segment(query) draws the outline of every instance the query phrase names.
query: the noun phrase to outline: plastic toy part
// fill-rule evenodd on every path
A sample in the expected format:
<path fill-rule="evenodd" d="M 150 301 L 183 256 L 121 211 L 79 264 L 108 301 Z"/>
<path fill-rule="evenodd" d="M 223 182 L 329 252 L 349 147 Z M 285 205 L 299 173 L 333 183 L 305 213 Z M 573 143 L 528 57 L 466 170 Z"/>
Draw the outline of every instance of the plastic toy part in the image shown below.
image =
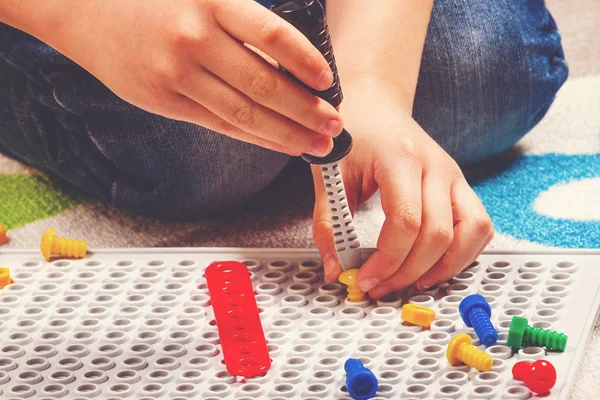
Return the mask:
<path fill-rule="evenodd" d="M 87 244 L 85 241 L 70 239 L 69 238 L 55 237 L 53 227 L 44 233 L 41 240 L 40 249 L 42 254 L 47 261 L 49 261 L 52 255 L 66 256 L 72 258 L 85 258 L 87 251 Z"/>
<path fill-rule="evenodd" d="M 357 281 L 357 277 L 359 270 L 358 268 L 354 268 L 345 271 L 340 274 L 339 281 L 347 286 L 348 297 L 347 297 L 350 302 L 361 302 L 367 300 L 365 295 L 358 286 Z"/>
<path fill-rule="evenodd" d="M 512 370 L 514 379 L 523 381 L 528 388 L 533 392 L 537 394 L 546 394 L 553 388 L 556 382 L 556 371 L 554 367 L 550 362 L 543 360 L 537 360 L 532 363 L 525 361 L 516 362 Z"/>
<path fill-rule="evenodd" d="M 7 235 L 6 233 L 6 229 L 1 223 L 0 225 L 0 246 L 5 245 L 8 241 Z"/>
<path fill-rule="evenodd" d="M 352 215 L 349 210 L 341 169 L 337 163 L 321 165 L 321 171 L 329 204 L 333 227 L 336 251 L 344 270 L 361 267 L 361 254 L 360 243 L 353 224 Z"/>
<path fill-rule="evenodd" d="M 10 275 L 10 270 L 7 268 L 0 267 L 0 289 L 2 289 L 8 285 L 12 283 Z"/>
<path fill-rule="evenodd" d="M 323 91 L 317 91 L 305 85 L 283 68 L 280 69 L 312 93 L 328 102 L 336 108 L 342 103 L 343 96 L 331 41 L 324 9 L 319 0 L 296 0 L 292 1 L 275 1 L 271 10 L 296 28 L 317 48 L 327 61 L 333 73 L 333 81 L 331 86 Z M 302 158 L 308 163 L 321 165 L 333 163 L 343 158 L 351 151 L 353 143 L 351 135 L 344 129 L 333 141 L 333 149 L 329 154 L 323 157 L 318 157 L 303 153 Z"/>
<path fill-rule="evenodd" d="M 333 139 L 333 147 L 330 153 L 323 157 L 318 157 L 308 154 L 302 154 L 302 159 L 311 164 L 320 165 L 332 217 L 336 249 L 343 269 L 359 268 L 361 264 L 361 255 L 360 246 L 352 221 L 352 216 L 349 210 L 341 171 L 337 162 L 347 155 L 352 150 L 353 142 L 351 135 L 344 129 L 338 136 Z M 309 87 L 300 81 L 280 65 L 280 70 L 312 93 L 328 102 L 334 107 L 338 107 L 342 103 L 343 95 L 326 18 L 326 14 L 319 0 L 274 0 L 271 10 L 296 28 L 317 48 L 327 61 L 333 75 L 333 81 L 330 87 L 323 91 L 317 91 Z"/>
<path fill-rule="evenodd" d="M 271 366 L 271 362 L 261 323 L 248 267 L 240 262 L 230 261 L 213 263 L 206 269 L 205 274 L 211 299 L 225 363 L 227 370 L 231 375 L 247 377 L 252 377 L 266 374 Z"/>
<path fill-rule="evenodd" d="M 509 329 L 507 340 L 507 346 L 511 347 L 514 349 L 519 349 L 525 346 L 533 346 L 544 347 L 548 350 L 552 350 L 562 352 L 565 350 L 568 337 L 565 334 L 540 328 L 533 327 L 528 325 L 528 319 L 521 317 L 515 315 L 512 319 Z"/>
<path fill-rule="evenodd" d="M 454 367 L 463 363 L 478 370 L 480 372 L 485 372 L 491 370 L 494 361 L 490 355 L 480 350 L 472 345 L 472 338 L 467 334 L 460 334 L 456 336 L 449 342 L 446 354 L 448 362 Z"/>
<path fill-rule="evenodd" d="M 487 347 L 494 345 L 498 339 L 498 333 L 494 327 L 490 319 L 491 315 L 491 308 L 485 298 L 479 294 L 471 294 L 463 299 L 459 306 L 459 312 L 465 324 L 469 327 L 473 327 L 481 343 Z"/>
<path fill-rule="evenodd" d="M 428 328 L 435 318 L 435 311 L 427 307 L 421 305 L 411 304 L 407 304 L 402 307 L 401 318 L 405 321 L 412 324 Z"/>
<path fill-rule="evenodd" d="M 378 381 L 375 375 L 367 368 L 363 364 L 359 359 L 350 358 L 345 362 L 344 367 L 347 376 L 346 385 L 348 392 L 353 399 L 358 400 L 366 400 L 374 397 L 378 389 Z"/>

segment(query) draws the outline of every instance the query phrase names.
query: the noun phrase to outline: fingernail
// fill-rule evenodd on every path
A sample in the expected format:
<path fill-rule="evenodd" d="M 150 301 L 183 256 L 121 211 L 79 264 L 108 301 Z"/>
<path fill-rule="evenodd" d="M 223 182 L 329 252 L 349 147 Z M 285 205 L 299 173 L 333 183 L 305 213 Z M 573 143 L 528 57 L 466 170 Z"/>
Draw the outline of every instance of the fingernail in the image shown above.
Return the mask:
<path fill-rule="evenodd" d="M 330 69 L 324 69 L 320 74 L 317 80 L 317 84 L 319 88 L 323 90 L 327 89 L 332 85 L 333 79 L 333 75 Z"/>
<path fill-rule="evenodd" d="M 417 291 L 423 291 L 427 290 L 433 286 L 435 285 L 435 283 L 432 279 L 428 278 L 422 278 L 424 279 L 418 281 L 415 286 L 416 286 Z"/>
<path fill-rule="evenodd" d="M 340 121 L 335 119 L 329 119 L 323 126 L 321 129 L 321 133 L 327 136 L 332 137 L 334 137 L 341 133 L 342 127 Z"/>
<path fill-rule="evenodd" d="M 310 150 L 310 153 L 318 157 L 323 157 L 329 154 L 331 141 L 330 139 L 322 137 L 318 137 L 313 140 Z"/>
<path fill-rule="evenodd" d="M 364 278 L 360 280 L 358 284 L 362 292 L 367 292 L 374 288 L 379 282 L 377 279 L 373 278 Z"/>
<path fill-rule="evenodd" d="M 337 265 L 336 259 L 334 255 L 330 253 L 326 253 L 323 257 L 324 270 L 325 278 L 329 280 L 328 277 L 332 272 L 336 269 Z"/>

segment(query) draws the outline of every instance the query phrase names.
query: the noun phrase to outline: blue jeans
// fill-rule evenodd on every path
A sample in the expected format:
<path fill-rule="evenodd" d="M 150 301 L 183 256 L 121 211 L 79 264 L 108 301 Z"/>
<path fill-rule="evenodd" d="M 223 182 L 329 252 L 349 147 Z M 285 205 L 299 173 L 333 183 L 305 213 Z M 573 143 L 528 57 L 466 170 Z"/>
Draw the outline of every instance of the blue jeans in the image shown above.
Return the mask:
<path fill-rule="evenodd" d="M 202 127 L 168 119 L 142 111 L 117 97 L 91 75 L 58 52 L 24 33 L 0 24 L 0 151 L 33 166 L 95 198 L 117 209 L 169 219 L 190 219 L 214 213 L 240 204 L 256 195 L 278 176 L 291 157 L 231 139 Z M 444 149 L 462 165 L 469 165 L 505 151 L 541 120 L 568 74 L 557 28 L 542 0 L 503 1 L 485 0 L 436 0 L 425 46 L 414 108 L 414 118 Z"/>

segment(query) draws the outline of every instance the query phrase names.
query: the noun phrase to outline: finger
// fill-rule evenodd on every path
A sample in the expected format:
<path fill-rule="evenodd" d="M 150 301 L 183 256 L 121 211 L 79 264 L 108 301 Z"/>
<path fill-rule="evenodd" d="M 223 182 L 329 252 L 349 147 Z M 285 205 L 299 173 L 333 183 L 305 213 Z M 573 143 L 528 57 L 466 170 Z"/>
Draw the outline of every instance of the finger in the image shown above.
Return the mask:
<path fill-rule="evenodd" d="M 410 157 L 399 158 L 395 161 L 398 167 L 393 169 L 385 169 L 375 172 L 375 177 L 380 187 L 383 210 L 386 216 L 378 239 L 377 248 L 361 268 L 358 277 L 358 283 L 361 290 L 366 293 L 391 276 L 404 261 L 413 246 L 420 231 L 422 206 L 421 201 L 421 183 L 422 169 L 416 158 Z"/>
<path fill-rule="evenodd" d="M 452 278 L 475 260 L 493 235 L 493 226 L 484 206 L 465 180 L 461 178 L 453 185 L 451 193 L 455 223 L 454 230 L 454 240 L 442 258 L 421 278 L 417 284 L 422 290 Z"/>
<path fill-rule="evenodd" d="M 321 54 L 300 31 L 277 15 L 253 1 L 219 0 L 214 8 L 215 19 L 224 30 L 236 39 L 250 44 L 264 52 L 273 58 L 304 83 L 317 90 L 327 90 L 333 82 L 333 74 L 326 60 Z"/>
<path fill-rule="evenodd" d="M 308 153 L 321 157 L 330 153 L 332 146 L 332 140 L 309 130 L 277 113 L 262 106 L 236 90 L 206 70 L 199 69 L 188 81 L 186 87 L 182 89 L 183 94 L 194 100 L 224 120 L 244 131 L 261 138 L 288 148 L 291 153 Z"/>
<path fill-rule="evenodd" d="M 423 210 L 422 225 L 415 243 L 407 257 L 398 270 L 389 278 L 371 290 L 369 294 L 374 298 L 379 298 L 393 291 L 402 289 L 414 283 L 440 259 L 452 243 L 453 237 L 453 218 L 450 194 L 451 181 L 445 176 L 441 174 L 431 174 L 425 176 L 422 186 L 422 198 Z"/>
<path fill-rule="evenodd" d="M 222 37 L 217 36 L 218 49 L 209 57 L 199 56 L 203 58 L 198 60 L 204 67 L 239 91 L 263 106 L 285 116 L 311 130 L 330 137 L 338 136 L 342 130 L 342 119 L 336 109 L 326 101 L 312 94 L 276 69 L 254 52 L 221 32 Z M 181 84 L 186 85 L 187 81 Z"/>
<path fill-rule="evenodd" d="M 249 143 L 278 152 L 285 153 L 296 157 L 299 154 L 291 152 L 285 147 L 248 133 L 243 131 L 222 119 L 211 112 L 201 105 L 184 96 L 180 95 L 173 112 L 169 113 L 169 118 L 191 123 L 198 125 L 225 135 L 234 139 Z"/>
<path fill-rule="evenodd" d="M 333 229 L 329 204 L 326 194 L 326 189 L 320 170 L 320 166 L 311 166 L 315 192 L 315 202 L 312 227 L 313 231 L 313 238 L 323 260 L 324 272 L 325 278 L 330 281 L 336 281 L 343 268 L 339 258 L 335 247 Z"/>

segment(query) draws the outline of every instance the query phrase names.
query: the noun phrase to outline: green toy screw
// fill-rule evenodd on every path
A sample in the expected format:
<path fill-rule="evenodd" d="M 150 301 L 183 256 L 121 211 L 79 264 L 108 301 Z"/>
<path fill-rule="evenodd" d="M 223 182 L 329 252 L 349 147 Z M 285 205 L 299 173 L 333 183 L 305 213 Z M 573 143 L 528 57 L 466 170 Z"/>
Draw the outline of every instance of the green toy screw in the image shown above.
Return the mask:
<path fill-rule="evenodd" d="M 509 329 L 507 341 L 507 346 L 511 347 L 514 349 L 519 349 L 525 345 L 530 345 L 544 347 L 549 350 L 554 350 L 562 352 L 566 349 L 567 337 L 565 334 L 540 328 L 533 327 L 528 325 L 528 319 L 514 315 Z"/>

